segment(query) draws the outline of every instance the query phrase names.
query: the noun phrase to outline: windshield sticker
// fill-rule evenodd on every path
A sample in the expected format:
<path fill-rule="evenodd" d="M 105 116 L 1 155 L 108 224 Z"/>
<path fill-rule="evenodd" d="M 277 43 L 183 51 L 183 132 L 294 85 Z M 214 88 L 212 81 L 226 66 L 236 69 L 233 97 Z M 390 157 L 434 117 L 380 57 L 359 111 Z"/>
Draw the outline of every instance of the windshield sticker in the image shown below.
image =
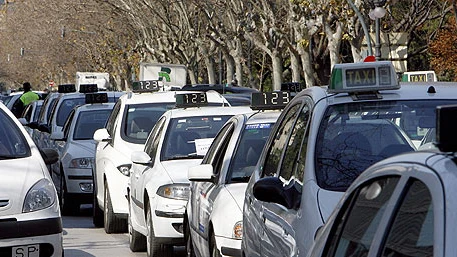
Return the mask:
<path fill-rule="evenodd" d="M 198 156 L 202 156 L 206 155 L 207 152 L 214 138 L 203 138 L 201 139 L 195 139 L 195 143 L 196 153 Z"/>
<path fill-rule="evenodd" d="M 186 119 L 180 119 L 182 120 L 178 120 L 178 123 L 186 123 Z"/>
<path fill-rule="evenodd" d="M 215 121 L 220 121 L 223 119 L 219 117 L 216 117 L 212 119 Z"/>
<path fill-rule="evenodd" d="M 270 128 L 272 124 L 268 123 L 264 124 L 252 124 L 246 125 L 246 130 L 255 129 L 268 129 Z"/>

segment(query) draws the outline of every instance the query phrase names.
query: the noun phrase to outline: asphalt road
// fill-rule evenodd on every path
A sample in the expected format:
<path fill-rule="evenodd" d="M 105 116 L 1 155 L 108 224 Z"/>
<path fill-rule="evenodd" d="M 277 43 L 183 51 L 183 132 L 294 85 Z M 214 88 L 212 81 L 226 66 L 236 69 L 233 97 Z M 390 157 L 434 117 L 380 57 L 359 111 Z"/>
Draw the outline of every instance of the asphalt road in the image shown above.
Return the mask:
<path fill-rule="evenodd" d="M 63 236 L 63 242 L 65 254 L 65 257 L 146 257 L 146 252 L 132 253 L 129 248 L 128 234 L 106 234 L 103 228 L 95 228 L 92 222 L 92 212 L 91 205 L 83 205 L 80 214 L 77 216 L 62 216 L 64 229 Z M 174 256 L 185 256 L 183 247 L 175 247 L 175 251 Z"/>

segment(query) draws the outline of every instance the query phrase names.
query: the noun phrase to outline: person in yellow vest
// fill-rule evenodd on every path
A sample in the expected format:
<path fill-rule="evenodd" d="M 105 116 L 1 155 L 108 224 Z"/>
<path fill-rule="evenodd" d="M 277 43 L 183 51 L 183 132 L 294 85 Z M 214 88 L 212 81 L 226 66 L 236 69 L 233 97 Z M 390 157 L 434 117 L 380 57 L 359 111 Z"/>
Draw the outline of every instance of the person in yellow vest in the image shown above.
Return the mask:
<path fill-rule="evenodd" d="M 23 88 L 24 92 L 21 96 L 16 102 L 13 107 L 13 112 L 18 119 L 21 115 L 26 106 L 32 102 L 40 99 L 40 96 L 31 90 L 31 85 L 29 82 L 25 82 L 24 84 L 23 82 Z"/>

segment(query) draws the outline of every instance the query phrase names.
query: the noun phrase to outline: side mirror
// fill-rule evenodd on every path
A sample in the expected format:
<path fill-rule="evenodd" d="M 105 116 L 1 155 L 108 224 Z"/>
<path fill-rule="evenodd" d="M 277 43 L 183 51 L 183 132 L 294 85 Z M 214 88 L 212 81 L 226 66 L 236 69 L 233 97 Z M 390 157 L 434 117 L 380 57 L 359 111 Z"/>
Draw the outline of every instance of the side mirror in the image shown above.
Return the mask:
<path fill-rule="evenodd" d="M 150 165 L 152 161 L 151 160 L 150 156 L 146 153 L 142 151 L 133 151 L 131 155 L 131 161 L 134 163 L 144 165 Z"/>
<path fill-rule="evenodd" d="M 34 122 L 30 122 L 25 125 L 32 129 L 38 129 L 39 124 L 37 123 L 39 122 L 33 121 Z"/>
<path fill-rule="evenodd" d="M 40 153 L 45 163 L 45 164 L 50 165 L 57 162 L 59 159 L 59 155 L 57 151 L 53 149 L 49 148 L 43 148 L 45 149 L 40 149 Z"/>
<path fill-rule="evenodd" d="M 48 125 L 46 124 L 39 124 L 37 128 L 39 131 L 47 133 L 51 133 L 51 131 Z"/>
<path fill-rule="evenodd" d="M 201 165 L 190 167 L 188 171 L 188 177 L 189 181 L 204 182 L 214 182 L 213 166 L 210 164 L 201 164 Z"/>
<path fill-rule="evenodd" d="M 296 188 L 295 181 L 291 181 L 288 185 L 284 185 L 284 184 L 279 178 L 275 177 L 266 177 L 259 180 L 254 184 L 253 189 L 253 193 L 255 198 L 261 201 L 267 202 L 271 202 L 279 204 L 289 209 L 295 209 L 300 206 L 301 198 L 301 194 Z"/>
<path fill-rule="evenodd" d="M 52 131 L 50 137 L 53 140 L 58 140 L 62 141 L 64 137 L 63 131 L 61 130 L 59 131 Z"/>
<path fill-rule="evenodd" d="M 97 142 L 106 142 L 110 140 L 111 140 L 111 138 L 106 128 L 102 128 L 98 129 L 94 132 L 93 139 Z"/>

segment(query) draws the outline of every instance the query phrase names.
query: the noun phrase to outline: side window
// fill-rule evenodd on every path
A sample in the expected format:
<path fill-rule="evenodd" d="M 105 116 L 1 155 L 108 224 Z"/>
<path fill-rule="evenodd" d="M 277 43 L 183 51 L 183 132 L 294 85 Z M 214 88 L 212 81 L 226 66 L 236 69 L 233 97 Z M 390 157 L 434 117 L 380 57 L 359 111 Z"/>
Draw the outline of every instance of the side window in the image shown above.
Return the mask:
<path fill-rule="evenodd" d="M 28 121 L 26 122 L 31 122 L 31 117 L 33 109 L 32 107 L 33 105 L 31 104 L 27 106 L 24 111 L 22 115 L 22 117 L 26 119 Z"/>
<path fill-rule="evenodd" d="M 116 118 L 117 118 L 120 111 L 121 106 L 121 102 L 122 101 L 118 100 L 113 108 L 113 109 L 108 119 L 106 124 L 106 128 L 111 137 L 114 135 L 114 131 Z"/>
<path fill-rule="evenodd" d="M 340 210 L 340 214 L 336 217 L 334 225 L 327 242 L 323 256 L 330 257 L 336 256 L 341 257 L 345 256 L 358 257 L 363 257 L 367 256 L 379 223 L 394 190 L 399 180 L 399 176 L 381 177 L 370 181 L 356 190 L 346 203 Z"/>
<path fill-rule="evenodd" d="M 289 181 L 293 178 L 301 182 L 303 181 L 304 165 L 306 154 L 307 139 L 306 134 L 307 136 L 308 131 L 307 127 L 310 116 L 310 107 L 308 104 L 304 104 L 300 112 L 297 120 L 295 124 L 291 135 L 287 144 L 287 146 L 281 166 L 279 176 L 285 181 Z"/>
<path fill-rule="evenodd" d="M 268 153 L 265 160 L 263 176 L 273 176 L 277 172 L 278 168 L 279 162 L 281 158 L 284 147 L 285 142 L 287 142 L 287 139 L 292 131 L 293 126 L 297 116 L 299 112 L 298 111 L 301 105 L 301 102 L 291 107 L 284 116 L 281 122 L 280 126 L 277 130 L 272 143 L 269 149 L 268 148 Z"/>
<path fill-rule="evenodd" d="M 214 174 L 220 174 L 222 167 L 225 154 L 234 130 L 234 128 L 233 124 L 230 125 L 226 133 L 224 133 L 225 135 L 218 149 L 217 153 L 213 156 L 212 161 Z"/>
<path fill-rule="evenodd" d="M 434 221 L 432 198 L 430 192 L 425 184 L 418 180 L 414 179 L 410 182 L 402 202 L 395 216 L 393 223 L 382 251 L 382 256 L 388 257 L 389 256 L 433 256 Z"/>
<path fill-rule="evenodd" d="M 234 129 L 234 125 L 232 122 L 228 123 L 223 127 L 221 129 L 216 136 L 213 141 L 207 153 L 202 161 L 203 164 L 212 164 L 214 165 L 214 159 L 220 154 L 221 142 L 222 141 L 229 136 L 229 138 L 232 134 Z M 216 170 L 214 166 L 213 169 Z"/>
<path fill-rule="evenodd" d="M 75 110 L 72 110 L 63 127 L 64 138 L 68 138 L 69 130 L 70 132 L 71 123 L 75 114 Z"/>
<path fill-rule="evenodd" d="M 158 121 L 153 128 L 150 133 L 146 143 L 145 144 L 145 151 L 151 158 L 153 163 L 155 158 L 160 141 L 161 136 L 164 126 L 166 117 L 164 117 Z"/>

